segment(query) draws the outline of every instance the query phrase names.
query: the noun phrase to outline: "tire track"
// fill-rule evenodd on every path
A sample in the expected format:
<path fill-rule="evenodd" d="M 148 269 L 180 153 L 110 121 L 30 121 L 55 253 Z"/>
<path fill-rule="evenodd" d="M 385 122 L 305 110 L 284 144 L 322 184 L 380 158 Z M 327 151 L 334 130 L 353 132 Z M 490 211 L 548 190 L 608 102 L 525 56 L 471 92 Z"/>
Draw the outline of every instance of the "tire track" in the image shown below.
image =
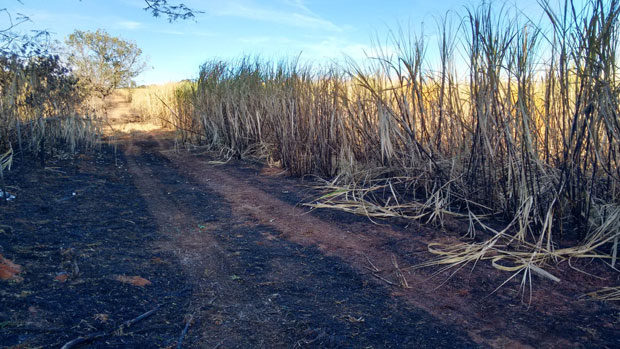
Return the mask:
<path fill-rule="evenodd" d="M 284 347 L 314 345 L 325 347 L 360 346 L 472 347 L 473 343 L 459 330 L 442 324 L 422 311 L 409 309 L 390 297 L 383 286 L 368 284 L 369 280 L 331 253 L 326 255 L 312 246 L 312 233 L 297 240 L 290 227 L 281 224 L 297 216 L 299 210 L 289 205 L 255 205 L 256 200 L 273 200 L 271 196 L 246 186 L 237 186 L 238 191 L 246 193 L 232 201 L 231 192 L 225 193 L 219 185 L 232 184 L 222 177 L 209 176 L 195 181 L 183 174 L 192 164 L 166 161 L 170 154 L 156 150 L 157 139 L 144 134 L 135 136 L 127 142 L 125 150 L 128 167 L 160 228 L 171 239 L 158 244 L 159 248 L 173 250 L 194 282 L 193 301 L 187 314 L 194 314 L 199 324 L 188 336 L 198 346 Z M 342 246 L 343 255 L 357 247 L 345 244 L 347 235 L 342 234 L 335 246 Z M 324 222 L 312 221 L 315 229 L 329 229 L 335 235 L 339 230 Z M 190 197 L 191 189 L 204 193 L 207 197 Z M 255 198 L 244 203 L 250 195 Z M 201 186 L 206 181 L 212 185 Z"/>

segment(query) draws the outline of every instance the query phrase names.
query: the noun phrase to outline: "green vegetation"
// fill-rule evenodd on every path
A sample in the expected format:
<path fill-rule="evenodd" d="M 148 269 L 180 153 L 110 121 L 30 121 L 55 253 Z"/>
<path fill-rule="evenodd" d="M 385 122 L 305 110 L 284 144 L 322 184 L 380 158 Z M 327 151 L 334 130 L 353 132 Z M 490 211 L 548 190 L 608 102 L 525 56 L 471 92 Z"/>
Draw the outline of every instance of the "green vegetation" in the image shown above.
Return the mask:
<path fill-rule="evenodd" d="M 302 65 L 295 61 L 276 64 L 258 59 L 245 58 L 236 62 L 210 61 L 201 66 L 198 81 L 184 86 L 168 101 L 168 119 L 185 142 L 204 145 L 238 156 L 254 155 L 281 165 L 295 175 L 318 174 L 330 179 L 324 196 L 310 206 L 335 208 L 379 218 L 398 216 L 441 225 L 451 216 L 469 222 L 469 234 L 487 237 L 481 242 L 465 242 L 457 246 L 432 245 L 430 250 L 440 256 L 434 263 L 457 267 L 487 259 L 496 267 L 523 276 L 524 285 L 532 273 L 554 280 L 558 278 L 543 270 L 546 265 L 571 259 L 598 257 L 614 267 L 620 235 L 620 89 L 617 59 L 620 5 L 619 1 L 588 1 L 585 8 L 577 10 L 569 0 L 558 10 L 543 2 L 546 19 L 536 24 L 516 13 L 483 5 L 444 22 L 439 39 L 439 61 L 427 61 L 428 44 L 420 37 L 396 34 L 366 62 L 322 69 Z M 505 222 L 502 228 L 488 222 Z"/>
<path fill-rule="evenodd" d="M 73 73 L 77 76 L 83 89 L 96 94 L 104 100 L 117 88 L 127 87 L 132 84 L 132 80 L 144 70 L 146 64 L 139 59 L 142 52 L 135 43 L 129 42 L 117 37 L 110 36 L 106 31 L 100 29 L 95 32 L 77 30 L 66 39 L 66 44 L 70 50 L 69 63 L 74 69 Z"/>

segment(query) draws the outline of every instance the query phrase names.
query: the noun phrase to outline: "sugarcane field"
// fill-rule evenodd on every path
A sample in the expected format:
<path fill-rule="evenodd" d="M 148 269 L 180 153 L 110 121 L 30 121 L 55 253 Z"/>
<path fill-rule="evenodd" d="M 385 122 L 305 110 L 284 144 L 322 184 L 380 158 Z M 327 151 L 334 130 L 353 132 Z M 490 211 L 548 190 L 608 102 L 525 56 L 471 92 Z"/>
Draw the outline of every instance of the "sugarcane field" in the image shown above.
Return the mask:
<path fill-rule="evenodd" d="M 620 348 L 620 0 L 445 1 L 436 4 L 417 1 L 232 0 L 228 2 L 159 0 L 78 1 L 8 0 L 0 4 L 0 342 L 3 348 Z"/>

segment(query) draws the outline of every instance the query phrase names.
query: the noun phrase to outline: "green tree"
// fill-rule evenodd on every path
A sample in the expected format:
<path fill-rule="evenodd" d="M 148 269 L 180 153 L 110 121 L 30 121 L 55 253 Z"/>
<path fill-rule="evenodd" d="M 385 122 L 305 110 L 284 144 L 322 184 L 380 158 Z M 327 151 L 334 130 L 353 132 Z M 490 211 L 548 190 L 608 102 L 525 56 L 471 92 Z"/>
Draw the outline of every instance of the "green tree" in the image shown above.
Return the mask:
<path fill-rule="evenodd" d="M 100 29 L 95 32 L 77 30 L 72 34 L 68 36 L 65 42 L 70 50 L 68 59 L 74 73 L 79 79 L 82 87 L 104 99 L 108 96 L 117 88 L 128 87 L 133 84 L 133 79 L 143 71 L 146 65 L 140 56 L 142 52 L 135 43 L 111 36 L 105 31 Z"/>

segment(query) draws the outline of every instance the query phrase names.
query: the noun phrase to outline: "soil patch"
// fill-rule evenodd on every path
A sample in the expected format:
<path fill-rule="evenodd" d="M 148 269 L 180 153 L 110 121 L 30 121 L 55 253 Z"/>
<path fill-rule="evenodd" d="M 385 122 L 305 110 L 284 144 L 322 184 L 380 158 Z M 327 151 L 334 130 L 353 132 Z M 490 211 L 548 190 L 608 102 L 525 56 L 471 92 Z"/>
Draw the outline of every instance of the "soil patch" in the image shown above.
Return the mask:
<path fill-rule="evenodd" d="M 120 154 L 115 157 L 114 149 L 104 146 L 99 154 L 83 154 L 72 159 L 50 159 L 45 168 L 37 167 L 35 159 L 26 159 L 17 163 L 7 177 L 8 187 L 16 194 L 16 199 L 0 208 L 0 222 L 11 227 L 0 234 L 0 247 L 3 257 L 21 265 L 20 282 L 14 280 L 0 281 L 0 342 L 3 347 L 58 347 L 75 338 L 101 332 L 112 333 L 124 322 L 135 318 L 159 305 L 157 312 L 147 320 L 139 322 L 121 334 L 105 336 L 93 344 L 109 347 L 138 347 L 167 346 L 175 343 L 184 326 L 184 312 L 189 300 L 187 277 L 172 253 L 156 250 L 153 243 L 162 239 L 144 200 L 136 189 Z M 144 287 L 118 281 L 118 275 L 130 275 L 148 280 L 151 284 Z"/>

